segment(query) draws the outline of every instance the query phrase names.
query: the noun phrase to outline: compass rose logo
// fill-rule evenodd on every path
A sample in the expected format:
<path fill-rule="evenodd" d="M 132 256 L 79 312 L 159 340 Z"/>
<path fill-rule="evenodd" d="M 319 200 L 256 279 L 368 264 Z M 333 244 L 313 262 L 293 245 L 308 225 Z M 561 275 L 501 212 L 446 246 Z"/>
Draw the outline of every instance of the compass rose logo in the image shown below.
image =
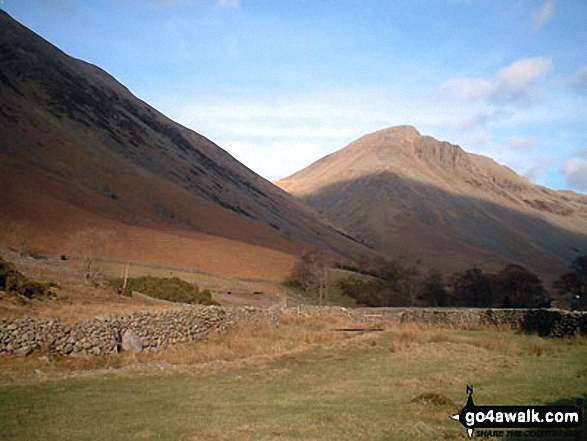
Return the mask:
<path fill-rule="evenodd" d="M 557 429 L 580 431 L 583 421 L 583 411 L 584 403 L 582 399 L 578 399 L 575 405 L 556 405 L 502 406 L 476 406 L 473 400 L 473 386 L 466 385 L 468 397 L 466 405 L 457 414 L 450 416 L 453 420 L 459 421 L 467 431 L 468 437 L 472 438 L 475 429 L 531 429 L 524 431 L 506 431 L 516 437 L 520 433 L 530 433 L 534 436 L 551 436 L 557 433 Z M 499 432 L 499 436 L 503 436 L 502 431 L 487 431 L 492 436 Z"/>
<path fill-rule="evenodd" d="M 467 423 L 466 417 L 467 413 L 474 412 L 475 410 L 475 405 L 472 398 L 473 390 L 472 386 L 467 385 L 466 389 L 468 396 L 467 403 L 460 412 L 456 414 L 451 416 L 452 419 L 460 422 L 467 430 L 468 437 L 471 438 L 474 431 L 474 427 L 470 427 Z"/>

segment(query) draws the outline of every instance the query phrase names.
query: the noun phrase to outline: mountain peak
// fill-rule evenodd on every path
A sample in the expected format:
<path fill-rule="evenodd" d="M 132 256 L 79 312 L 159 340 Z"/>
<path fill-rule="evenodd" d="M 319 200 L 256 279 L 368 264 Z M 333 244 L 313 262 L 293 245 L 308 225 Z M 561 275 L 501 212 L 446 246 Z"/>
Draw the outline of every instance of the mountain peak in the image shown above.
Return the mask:
<path fill-rule="evenodd" d="M 398 125 L 400 126 L 395 126 L 385 129 L 381 130 L 382 133 L 390 134 L 394 134 L 400 136 L 411 137 L 409 138 L 416 137 L 420 137 L 421 135 L 417 129 L 413 126 L 409 125 Z"/>
<path fill-rule="evenodd" d="M 554 272 L 572 258 L 573 250 L 587 249 L 586 201 L 538 187 L 488 158 L 467 153 L 457 145 L 422 135 L 412 126 L 398 126 L 371 133 L 278 183 L 283 188 L 318 210 L 333 224 L 352 236 L 365 242 L 384 255 L 448 271 L 460 270 L 477 261 L 496 267 L 510 261 L 519 262 L 545 274 Z"/>
<path fill-rule="evenodd" d="M 422 135 L 415 127 L 408 125 L 400 125 L 367 134 L 340 151 L 341 156 L 346 156 L 355 163 L 351 167 L 355 170 L 362 169 L 369 173 L 382 168 L 387 169 L 391 167 L 403 173 L 408 172 L 412 174 L 428 173 L 432 169 L 436 169 L 435 174 L 458 168 L 471 169 L 472 165 L 468 154 L 458 146 L 444 141 L 439 141 L 432 137 Z"/>
<path fill-rule="evenodd" d="M 364 140 L 368 140 L 371 145 L 379 144 L 380 145 L 410 143 L 422 136 L 415 127 L 408 125 L 399 125 L 380 130 L 363 136 L 359 141 Z"/>

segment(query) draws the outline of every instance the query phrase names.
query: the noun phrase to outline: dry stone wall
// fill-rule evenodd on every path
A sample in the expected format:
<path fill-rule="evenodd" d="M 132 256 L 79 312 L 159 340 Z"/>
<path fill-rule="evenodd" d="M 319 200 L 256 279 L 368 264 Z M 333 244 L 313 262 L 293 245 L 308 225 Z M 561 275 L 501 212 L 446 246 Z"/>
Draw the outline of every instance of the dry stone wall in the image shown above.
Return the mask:
<path fill-rule="evenodd" d="M 71 325 L 52 319 L 44 318 L 0 319 L 0 353 L 19 355 L 29 355 L 38 350 L 43 350 L 56 355 L 102 355 L 120 352 L 123 348 L 125 334 L 140 338 L 140 350 L 156 350 L 164 348 L 171 344 L 188 342 L 205 338 L 212 329 L 222 330 L 234 322 L 251 321 L 266 319 L 276 323 L 277 315 L 274 311 L 251 308 L 234 309 L 213 307 L 187 307 L 178 309 L 139 312 L 121 316 L 116 316 L 107 314 Z"/>
<path fill-rule="evenodd" d="M 526 332 L 536 333 L 541 336 L 558 337 L 581 335 L 587 336 L 587 312 L 552 309 L 510 309 L 464 308 L 362 308 L 352 309 L 328 307 L 303 306 L 297 308 L 297 314 L 307 317 L 314 315 L 334 315 L 345 316 L 366 323 L 374 323 L 379 320 L 393 321 L 402 323 L 415 322 L 460 327 L 508 327 Z"/>
<path fill-rule="evenodd" d="M 57 355 L 79 355 L 83 356 L 113 354 L 125 350 L 147 351 L 162 349 L 171 344 L 188 342 L 205 338 L 212 329 L 223 330 L 236 323 L 252 323 L 269 320 L 276 327 L 282 313 L 298 315 L 303 317 L 322 316 L 336 316 L 349 318 L 368 325 L 382 319 L 403 323 L 416 322 L 462 327 L 509 327 L 546 336 L 558 337 L 574 335 L 587 335 L 587 312 L 575 312 L 552 309 L 530 310 L 506 309 L 449 309 L 409 308 L 369 308 L 349 309 L 334 307 L 302 307 L 285 309 L 244 307 L 238 308 L 197 306 L 155 311 L 146 311 L 120 316 L 105 314 L 93 319 L 70 325 L 48 318 L 0 319 L 0 354 L 28 355 L 41 350 Z"/>
<path fill-rule="evenodd" d="M 414 308 L 404 312 L 401 317 L 401 322 L 420 322 L 458 326 L 491 327 L 508 327 L 526 332 L 536 333 L 541 336 L 558 337 L 581 335 L 587 336 L 587 312 L 569 311 L 554 309 L 429 309 L 422 308 L 418 309 Z"/>

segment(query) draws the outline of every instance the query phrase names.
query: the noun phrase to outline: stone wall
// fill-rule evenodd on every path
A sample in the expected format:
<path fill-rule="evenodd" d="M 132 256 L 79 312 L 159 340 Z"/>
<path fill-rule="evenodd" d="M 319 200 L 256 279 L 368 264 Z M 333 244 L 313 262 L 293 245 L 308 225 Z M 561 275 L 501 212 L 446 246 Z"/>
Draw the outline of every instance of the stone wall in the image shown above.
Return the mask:
<path fill-rule="evenodd" d="M 156 350 L 164 348 L 171 344 L 188 342 L 205 338 L 212 329 L 223 330 L 232 323 L 265 319 L 277 324 L 278 316 L 274 310 L 250 308 L 185 307 L 178 309 L 139 312 L 122 316 L 103 314 L 92 320 L 83 321 L 70 326 L 54 319 L 40 318 L 4 319 L 0 320 L 0 353 L 20 355 L 28 355 L 38 350 L 44 350 L 56 355 L 102 355 L 120 352 L 125 345 L 125 336 L 138 337 L 141 343 L 140 350 Z"/>
<path fill-rule="evenodd" d="M 542 336 L 559 337 L 578 335 L 587 335 L 587 312 L 561 310 L 557 309 L 496 309 L 474 308 L 358 308 L 354 309 L 308 306 L 297 307 L 297 314 L 308 317 L 314 315 L 334 315 L 345 316 L 368 324 L 383 320 L 402 323 L 415 322 L 444 325 L 458 327 L 507 327 L 525 332 L 536 333 Z"/>
<path fill-rule="evenodd" d="M 304 317 L 321 316 L 334 316 L 350 318 L 367 326 L 381 320 L 392 321 L 400 323 L 417 322 L 460 327 L 509 327 L 546 336 L 558 337 L 576 335 L 587 335 L 587 312 L 575 312 L 552 309 L 531 310 L 499 309 L 364 308 L 350 309 L 335 307 L 318 307 L 308 306 L 284 309 L 209 307 L 187 307 L 157 311 L 145 311 L 122 316 L 104 315 L 72 325 L 68 325 L 54 319 L 44 318 L 0 319 L 0 354 L 29 355 L 36 351 L 43 350 L 55 355 L 100 355 L 117 353 L 125 347 L 125 337 L 140 343 L 134 350 L 159 350 L 171 344 L 188 342 L 205 338 L 212 329 L 223 330 L 235 323 L 268 320 L 277 327 L 282 312 Z"/>
<path fill-rule="evenodd" d="M 403 311 L 401 317 L 401 322 L 418 322 L 473 327 L 509 327 L 513 329 L 518 329 L 524 332 L 536 333 L 541 336 L 559 337 L 579 335 L 587 335 L 587 312 L 569 311 L 554 309 L 437 309 L 416 308 Z"/>

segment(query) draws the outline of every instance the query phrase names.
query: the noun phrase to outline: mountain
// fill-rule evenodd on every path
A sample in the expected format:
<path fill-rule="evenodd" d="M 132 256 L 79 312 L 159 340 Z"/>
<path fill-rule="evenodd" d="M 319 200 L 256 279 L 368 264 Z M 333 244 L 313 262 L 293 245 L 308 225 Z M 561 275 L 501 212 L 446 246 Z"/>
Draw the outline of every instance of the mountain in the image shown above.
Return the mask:
<path fill-rule="evenodd" d="M 108 231 L 107 252 L 114 257 L 196 268 L 230 276 L 284 278 L 300 253 L 313 248 L 322 249 L 341 259 L 373 253 L 318 220 L 314 213 L 291 196 L 245 167 L 210 140 L 172 121 L 139 99 L 107 73 L 95 66 L 70 57 L 0 10 L 0 219 L 0 223 L 28 222 L 35 227 L 33 246 L 41 250 L 63 253 L 71 233 L 92 227 Z M 10 241 L 4 231 L 4 242 Z"/>
<path fill-rule="evenodd" d="M 333 224 L 390 258 L 397 258 L 411 264 L 448 271 L 457 271 L 477 265 L 482 269 L 495 270 L 507 262 L 518 262 L 544 275 L 554 275 L 568 266 L 570 261 L 580 254 L 587 254 L 587 197 L 568 191 L 555 191 L 534 184 L 507 168 L 486 157 L 465 152 L 458 146 L 421 135 L 413 126 L 399 126 L 369 134 L 276 184 L 317 210 Z"/>

